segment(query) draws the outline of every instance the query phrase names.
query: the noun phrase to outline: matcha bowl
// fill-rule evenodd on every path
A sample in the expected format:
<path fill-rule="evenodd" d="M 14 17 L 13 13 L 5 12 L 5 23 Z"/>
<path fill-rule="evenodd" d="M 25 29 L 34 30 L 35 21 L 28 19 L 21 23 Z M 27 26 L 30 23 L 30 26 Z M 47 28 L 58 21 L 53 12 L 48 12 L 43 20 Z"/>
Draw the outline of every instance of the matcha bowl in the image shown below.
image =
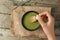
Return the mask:
<path fill-rule="evenodd" d="M 22 17 L 22 24 L 25 29 L 30 31 L 34 31 L 38 29 L 40 26 L 39 22 L 35 19 L 36 15 L 40 14 L 39 13 L 35 11 L 29 11 L 25 13 Z M 32 22 L 33 21 L 35 22 Z"/>

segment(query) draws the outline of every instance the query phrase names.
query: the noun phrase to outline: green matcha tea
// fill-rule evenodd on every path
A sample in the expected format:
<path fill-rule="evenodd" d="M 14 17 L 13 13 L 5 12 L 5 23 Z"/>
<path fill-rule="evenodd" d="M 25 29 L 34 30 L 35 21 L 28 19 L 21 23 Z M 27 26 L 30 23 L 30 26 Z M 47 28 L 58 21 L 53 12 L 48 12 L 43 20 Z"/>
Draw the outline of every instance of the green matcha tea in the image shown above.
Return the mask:
<path fill-rule="evenodd" d="M 34 11 L 30 11 L 26 13 L 25 13 L 22 18 L 22 22 L 24 23 L 22 23 L 25 28 L 29 30 L 33 30 L 31 31 L 38 29 L 39 28 L 39 24 L 38 21 L 32 22 L 33 19 L 34 21 L 33 16 L 34 18 L 37 14 L 38 16 L 38 13 Z"/>

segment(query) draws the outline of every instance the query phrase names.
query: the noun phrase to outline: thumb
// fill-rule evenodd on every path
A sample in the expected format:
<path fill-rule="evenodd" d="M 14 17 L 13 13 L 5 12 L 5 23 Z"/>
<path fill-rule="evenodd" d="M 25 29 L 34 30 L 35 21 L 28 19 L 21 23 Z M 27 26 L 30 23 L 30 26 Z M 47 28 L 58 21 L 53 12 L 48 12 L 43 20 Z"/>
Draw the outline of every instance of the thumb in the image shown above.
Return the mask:
<path fill-rule="evenodd" d="M 37 15 L 36 18 L 40 24 L 42 26 L 46 24 L 42 19 L 41 15 Z"/>

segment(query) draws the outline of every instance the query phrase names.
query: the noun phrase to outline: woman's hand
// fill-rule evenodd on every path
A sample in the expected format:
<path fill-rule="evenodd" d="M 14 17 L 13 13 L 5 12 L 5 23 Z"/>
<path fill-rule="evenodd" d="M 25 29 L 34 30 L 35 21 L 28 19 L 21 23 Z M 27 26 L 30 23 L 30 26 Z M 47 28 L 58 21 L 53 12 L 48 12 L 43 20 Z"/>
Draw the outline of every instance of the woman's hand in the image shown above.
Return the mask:
<path fill-rule="evenodd" d="M 41 26 L 42 26 L 43 30 L 47 36 L 48 40 L 56 40 L 54 30 L 54 19 L 49 12 L 45 12 L 41 13 L 36 17 Z M 46 22 L 45 23 L 42 17 L 45 15 L 46 16 L 48 21 Z"/>

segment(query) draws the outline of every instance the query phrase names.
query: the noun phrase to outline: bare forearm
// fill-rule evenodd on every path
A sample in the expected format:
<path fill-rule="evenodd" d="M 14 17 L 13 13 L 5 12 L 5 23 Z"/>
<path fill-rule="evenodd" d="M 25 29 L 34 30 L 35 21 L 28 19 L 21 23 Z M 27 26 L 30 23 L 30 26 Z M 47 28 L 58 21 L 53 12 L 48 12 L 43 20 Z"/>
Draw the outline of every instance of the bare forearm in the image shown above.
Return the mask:
<path fill-rule="evenodd" d="M 50 36 L 52 37 L 48 37 L 48 40 L 56 40 L 55 36 Z"/>
<path fill-rule="evenodd" d="M 48 40 L 56 40 L 55 34 L 48 34 L 47 36 Z"/>

